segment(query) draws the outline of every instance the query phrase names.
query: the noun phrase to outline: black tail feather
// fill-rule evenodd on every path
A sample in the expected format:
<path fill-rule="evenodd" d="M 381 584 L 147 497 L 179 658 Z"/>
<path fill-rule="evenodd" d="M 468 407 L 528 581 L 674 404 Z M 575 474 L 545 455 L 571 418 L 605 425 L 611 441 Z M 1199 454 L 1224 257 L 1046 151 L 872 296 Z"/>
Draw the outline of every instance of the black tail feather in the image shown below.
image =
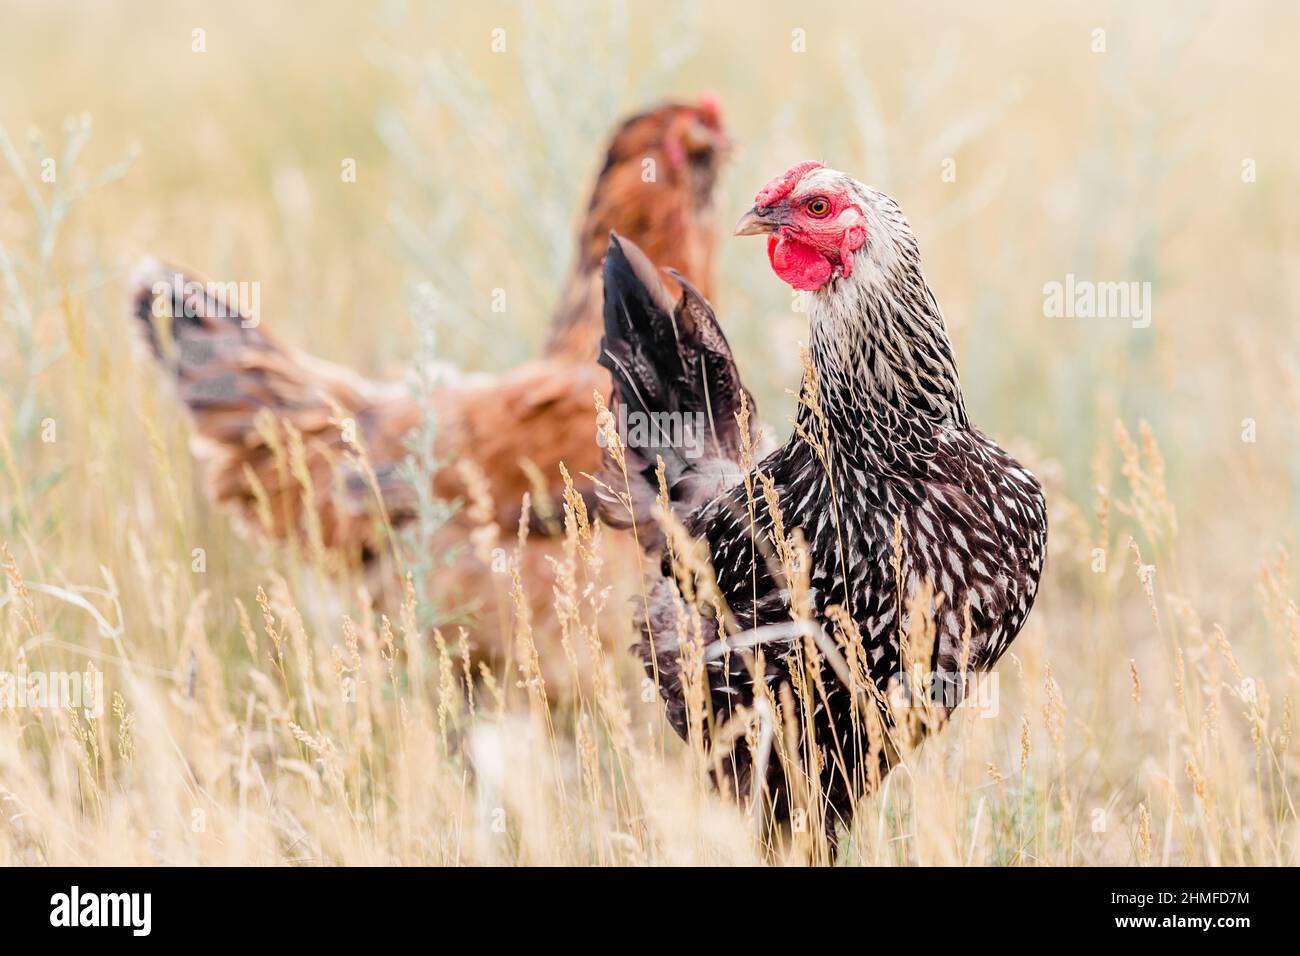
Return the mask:
<path fill-rule="evenodd" d="M 151 257 L 140 260 L 132 274 L 132 310 L 139 332 L 156 359 L 176 377 L 184 401 L 194 409 L 237 397 L 230 393 L 250 353 L 274 354 L 281 351 L 257 329 L 257 317 L 244 313 L 236 293 L 225 284 L 206 282 Z"/>
<path fill-rule="evenodd" d="M 624 446 L 632 500 L 632 514 L 618 500 L 602 500 L 602 517 L 618 527 L 651 522 L 651 509 L 658 494 L 657 461 L 662 458 L 669 497 L 675 511 L 686 512 L 738 477 L 742 438 L 736 415 L 745 401 L 755 422 L 753 400 L 741 382 L 731 350 L 707 300 L 679 274 L 672 277 L 682 286 L 682 298 L 674 305 L 648 258 L 629 240 L 612 234 L 604 266 L 604 336 L 598 362 L 611 372 L 614 386 L 611 404 Z M 607 458 L 604 480 L 612 487 L 622 489 L 623 477 Z"/>

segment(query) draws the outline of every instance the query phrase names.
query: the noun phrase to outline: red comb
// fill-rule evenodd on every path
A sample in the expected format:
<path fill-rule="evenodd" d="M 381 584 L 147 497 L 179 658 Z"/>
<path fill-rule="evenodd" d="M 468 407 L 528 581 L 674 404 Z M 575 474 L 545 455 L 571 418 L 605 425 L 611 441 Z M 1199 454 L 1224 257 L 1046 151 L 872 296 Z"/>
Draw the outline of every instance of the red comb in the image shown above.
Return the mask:
<path fill-rule="evenodd" d="M 712 92 L 707 92 L 701 95 L 698 105 L 700 112 L 715 126 L 721 126 L 722 118 L 721 102 L 716 94 Z"/>
<path fill-rule="evenodd" d="M 814 169 L 822 168 L 823 164 L 813 161 L 805 161 L 794 166 L 781 175 L 772 180 L 760 190 L 755 199 L 755 205 L 760 208 L 768 207 L 789 195 L 804 175 Z"/>

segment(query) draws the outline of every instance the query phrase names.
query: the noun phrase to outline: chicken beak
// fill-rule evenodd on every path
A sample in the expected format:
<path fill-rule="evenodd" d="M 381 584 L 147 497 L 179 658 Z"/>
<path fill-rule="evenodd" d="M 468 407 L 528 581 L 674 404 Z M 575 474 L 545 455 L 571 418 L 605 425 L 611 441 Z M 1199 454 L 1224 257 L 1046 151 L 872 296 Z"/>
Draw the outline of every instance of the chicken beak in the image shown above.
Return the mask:
<path fill-rule="evenodd" d="M 710 153 L 719 158 L 725 158 L 731 154 L 734 144 L 726 132 L 696 121 L 686 128 L 682 136 L 683 142 L 688 152 L 694 156 Z"/>
<path fill-rule="evenodd" d="M 781 225 L 772 214 L 772 209 L 766 209 L 760 210 L 756 205 L 742 216 L 735 227 L 734 236 L 743 236 L 763 234 L 774 232 Z"/>

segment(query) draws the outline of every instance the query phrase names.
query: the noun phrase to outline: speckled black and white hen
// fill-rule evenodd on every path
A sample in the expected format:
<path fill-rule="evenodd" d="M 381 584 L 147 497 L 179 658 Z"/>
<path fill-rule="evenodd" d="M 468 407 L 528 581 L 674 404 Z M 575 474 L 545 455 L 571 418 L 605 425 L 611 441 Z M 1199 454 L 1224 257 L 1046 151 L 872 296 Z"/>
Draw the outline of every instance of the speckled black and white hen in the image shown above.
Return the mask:
<path fill-rule="evenodd" d="M 802 626 L 792 622 L 792 585 L 773 556 L 780 535 L 758 480 L 748 492 L 741 473 L 742 438 L 736 415 L 745 391 L 709 304 L 686 286 L 680 303 L 672 304 L 648 262 L 631 246 L 613 237 L 605 267 L 605 333 L 601 361 L 613 373 L 617 421 L 651 420 L 656 441 L 626 443 L 630 496 L 604 502 L 602 515 L 613 524 L 653 528 L 660 457 L 672 508 L 690 534 L 706 542 L 726 612 L 683 607 L 662 535 L 644 534 L 663 560 L 638 613 L 642 655 L 679 733 L 688 736 L 691 667 L 707 676 L 710 716 L 700 722 L 706 739 L 742 708 L 754 713 L 794 699 L 804 765 L 817 768 L 828 829 L 851 818 L 853 801 L 901 749 L 888 739 L 901 722 L 889 696 L 907 683 L 914 661 L 902 651 L 924 616 L 931 641 L 924 695 L 912 684 L 910 701 L 927 704 L 920 734 L 930 731 L 959 703 L 970 674 L 993 667 L 1021 628 L 1035 597 L 1046 554 L 1046 512 L 1042 489 L 1035 477 L 969 422 L 942 313 L 927 283 L 912 229 L 891 197 L 819 164 L 804 162 L 768 184 L 736 228 L 737 235 L 767 234 L 771 266 L 792 287 L 810 292 L 810 360 L 794 436 L 754 466 L 774 493 L 785 535 L 807 543 L 807 597 Z M 727 775 L 744 795 L 761 775 L 777 813 L 788 812 L 789 783 L 777 761 L 756 750 L 752 738 L 727 745 Z M 621 489 L 623 471 L 606 458 L 606 481 Z M 755 694 L 757 650 L 769 693 Z M 864 726 L 872 720 L 885 729 L 884 743 Z M 705 647 L 683 655 L 698 633 Z M 692 432 L 690 421 L 704 422 L 703 436 Z M 782 694 L 786 682 L 802 693 Z M 811 629 L 817 649 L 804 643 Z"/>

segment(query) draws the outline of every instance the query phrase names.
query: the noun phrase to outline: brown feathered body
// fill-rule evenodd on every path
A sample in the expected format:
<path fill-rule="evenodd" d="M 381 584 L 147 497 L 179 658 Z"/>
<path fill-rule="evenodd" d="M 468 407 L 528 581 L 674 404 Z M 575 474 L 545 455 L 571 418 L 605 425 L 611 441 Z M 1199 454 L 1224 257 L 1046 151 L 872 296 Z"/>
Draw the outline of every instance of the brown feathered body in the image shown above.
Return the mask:
<path fill-rule="evenodd" d="M 540 357 L 500 374 L 442 374 L 431 399 L 437 427 L 435 494 L 464 504 L 432 544 L 461 554 L 433 583 L 442 604 L 476 609 L 475 640 L 490 654 L 503 650 L 497 636 L 503 590 L 485 555 L 468 546 L 476 529 L 495 522 L 508 546 L 515 532 L 525 492 L 532 496 L 534 539 L 558 530 L 545 516 L 557 512 L 563 489 L 559 464 L 565 464 L 579 494 L 593 496 L 588 475 L 599 467 L 593 392 L 609 393 L 609 377 L 595 362 L 601 327 L 603 251 L 611 229 L 631 236 L 705 289 L 712 289 L 716 230 L 712 197 L 719 167 L 729 147 L 716 102 L 667 104 L 630 118 L 613 135 L 578 229 L 576 260 L 557 303 L 549 338 Z M 376 382 L 280 342 L 260 319 L 240 314 L 218 289 L 155 260 L 145 260 L 135 270 L 133 309 L 152 352 L 175 377 L 180 398 L 192 415 L 194 452 L 205 467 L 212 498 L 233 509 L 241 526 L 324 550 L 334 562 L 366 564 L 375 588 L 398 594 L 387 527 L 400 528 L 416 515 L 417 491 L 402 473 L 409 439 L 425 412 L 406 382 Z M 547 556 L 555 547 L 539 539 L 523 562 L 526 588 L 538 617 L 547 613 L 552 596 Z"/>

